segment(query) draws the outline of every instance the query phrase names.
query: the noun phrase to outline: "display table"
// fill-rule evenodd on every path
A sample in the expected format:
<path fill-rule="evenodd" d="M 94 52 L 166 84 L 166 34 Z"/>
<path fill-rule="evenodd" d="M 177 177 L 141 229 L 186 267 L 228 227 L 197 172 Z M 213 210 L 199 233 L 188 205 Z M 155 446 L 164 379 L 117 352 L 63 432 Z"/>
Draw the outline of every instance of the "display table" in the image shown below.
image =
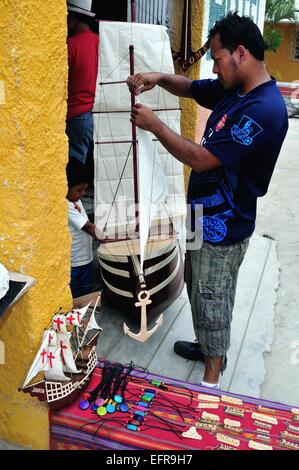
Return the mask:
<path fill-rule="evenodd" d="M 128 376 L 122 393 L 118 392 L 123 398 L 122 412 L 118 403 L 110 401 L 112 408 L 116 406 L 116 411 L 100 416 L 97 411 L 97 407 L 104 399 L 99 392 L 96 404 L 92 401 L 87 409 L 80 409 L 80 403 L 88 400 L 88 395 L 97 385 L 102 383 L 106 368 L 112 363 L 101 361 L 94 371 L 90 382 L 81 398 L 70 406 L 50 414 L 51 450 L 82 450 L 91 449 L 114 450 L 218 450 L 277 450 L 290 449 L 299 450 L 299 410 L 293 407 L 260 399 L 219 391 L 211 391 L 207 388 L 135 369 Z M 108 409 L 109 400 L 103 405 Z"/>

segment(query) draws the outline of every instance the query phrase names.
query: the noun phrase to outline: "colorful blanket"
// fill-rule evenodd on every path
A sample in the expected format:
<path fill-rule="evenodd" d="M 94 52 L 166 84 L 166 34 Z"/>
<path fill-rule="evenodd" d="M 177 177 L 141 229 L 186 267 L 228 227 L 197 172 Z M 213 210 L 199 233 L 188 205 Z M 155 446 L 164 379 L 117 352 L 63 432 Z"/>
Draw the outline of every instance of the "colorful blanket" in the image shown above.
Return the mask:
<path fill-rule="evenodd" d="M 206 388 L 150 373 L 146 374 L 137 368 L 132 371 L 122 395 L 122 407 L 112 399 L 102 398 L 99 393 L 97 404 L 88 402 L 89 393 L 101 382 L 103 368 L 107 363 L 103 362 L 99 363 L 93 374 L 87 390 L 83 393 L 81 398 L 70 406 L 50 414 L 50 422 L 51 450 L 74 450 L 98 449 L 107 450 L 205 450 L 277 450 L 290 449 L 299 450 L 299 410 L 289 406 L 264 400 Z M 99 406 L 108 408 L 109 403 L 116 411 L 98 415 Z M 81 409 L 82 402 L 87 402 L 87 409 Z M 100 404 L 105 399 L 105 404 Z"/>

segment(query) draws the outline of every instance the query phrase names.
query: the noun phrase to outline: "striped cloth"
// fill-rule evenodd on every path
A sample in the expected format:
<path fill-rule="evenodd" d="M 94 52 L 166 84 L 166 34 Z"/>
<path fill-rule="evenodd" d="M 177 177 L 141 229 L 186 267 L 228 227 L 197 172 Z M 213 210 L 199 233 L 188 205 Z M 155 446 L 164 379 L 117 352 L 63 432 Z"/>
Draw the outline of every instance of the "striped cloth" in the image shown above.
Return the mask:
<path fill-rule="evenodd" d="M 50 446 L 51 450 L 135 450 L 211 450 L 223 448 L 245 450 L 254 449 L 258 447 L 269 446 L 274 450 L 299 449 L 299 411 L 287 405 L 271 402 L 257 398 L 244 396 L 207 388 L 150 373 L 145 377 L 143 372 L 135 368 L 131 375 L 124 394 L 125 400 L 129 407 L 129 413 L 117 412 L 100 417 L 91 408 L 81 411 L 79 404 L 82 398 L 66 408 L 50 413 Z M 156 395 L 143 422 L 137 432 L 126 427 L 142 395 L 145 388 L 156 389 Z M 101 380 L 101 363 L 94 372 L 87 390 L 91 391 Z M 155 379 L 164 383 L 165 391 L 150 382 Z M 217 419 L 213 429 L 204 428 L 210 424 Z M 226 414 L 233 409 L 242 415 Z M 194 432 L 197 438 L 185 437 L 185 435 Z M 239 422 L 239 430 L 229 425 Z"/>

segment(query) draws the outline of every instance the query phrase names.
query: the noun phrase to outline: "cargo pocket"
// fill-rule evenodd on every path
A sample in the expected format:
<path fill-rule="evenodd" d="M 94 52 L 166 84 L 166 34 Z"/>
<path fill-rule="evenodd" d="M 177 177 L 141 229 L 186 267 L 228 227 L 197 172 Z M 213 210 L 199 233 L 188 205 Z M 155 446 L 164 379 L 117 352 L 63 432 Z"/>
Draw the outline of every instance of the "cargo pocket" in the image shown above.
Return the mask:
<path fill-rule="evenodd" d="M 205 328 L 211 330 L 220 330 L 229 326 L 231 319 L 229 308 L 229 291 L 231 282 L 230 278 L 224 280 L 204 282 L 199 280 L 197 300 L 198 318 L 198 327 Z"/>

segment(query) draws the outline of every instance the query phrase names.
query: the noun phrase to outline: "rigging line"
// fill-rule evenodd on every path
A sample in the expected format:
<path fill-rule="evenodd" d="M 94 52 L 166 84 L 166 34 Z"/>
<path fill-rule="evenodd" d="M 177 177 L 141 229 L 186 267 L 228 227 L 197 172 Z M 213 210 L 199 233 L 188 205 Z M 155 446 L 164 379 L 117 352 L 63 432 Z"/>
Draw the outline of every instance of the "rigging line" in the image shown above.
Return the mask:
<path fill-rule="evenodd" d="M 112 194 L 114 194 L 114 191 L 112 187 L 111 181 L 110 181 L 104 157 L 101 151 L 101 149 L 99 149 L 101 156 L 107 179 L 109 183 L 110 189 Z M 130 153 L 132 147 L 132 143 L 131 145 L 127 155 L 125 165 L 124 163 L 123 169 L 121 175 L 119 175 L 119 181 L 117 190 L 118 192 L 119 187 L 122 182 L 123 173 L 124 173 Z M 111 205 L 110 211 L 106 220 L 105 226 L 106 228 L 112 209 L 112 208 L 115 203 L 116 194 L 115 193 L 114 198 L 112 203 L 110 203 Z M 115 257 L 116 258 L 118 257 L 106 247 L 107 250 L 110 255 Z M 130 252 L 129 242 L 130 241 L 126 240 L 127 248 L 128 246 L 128 251 Z M 114 150 L 114 156 L 116 162 L 117 158 L 115 148 Z M 124 191 L 125 190 L 121 187 L 122 192 L 123 194 L 121 195 L 125 196 Z M 118 216 L 119 214 L 119 210 L 116 204 L 117 212 Z M 134 246 L 133 248 L 133 253 L 134 251 Z M 111 135 L 112 133 L 112 129 L 111 131 Z M 119 170 L 117 166 L 118 172 Z"/>
<path fill-rule="evenodd" d="M 101 146 L 97 146 L 96 149 L 96 153 L 100 153 L 101 156 L 100 159 L 98 155 L 97 156 L 97 165 L 99 161 L 101 159 L 108 183 L 110 188 L 111 194 L 114 194 L 114 190 L 112 186 L 111 180 L 109 179 L 109 175 L 107 169 L 104 157 L 103 156 Z M 110 215 L 110 212 L 109 215 L 105 223 L 105 226 L 107 226 L 108 219 Z M 120 174 L 117 176 L 119 176 L 118 181 L 119 179 L 119 186 L 121 182 Z M 116 161 L 116 152 L 114 148 L 114 157 Z M 127 161 L 126 160 L 123 170 L 124 171 Z M 96 207 L 98 206 L 98 202 L 96 198 Z M 117 165 L 117 170 L 119 174 L 119 169 Z M 99 129 L 96 130 L 98 130 L 97 134 L 99 135 Z M 125 193 L 124 192 L 123 188 L 121 188 L 123 193 Z M 99 201 L 99 203 L 102 203 L 102 201 Z M 98 173 L 97 171 L 96 174 Z M 96 194 L 97 196 L 97 191 Z"/>
<path fill-rule="evenodd" d="M 135 53 L 136 60 L 137 58 L 141 64 L 142 63 L 145 66 L 148 71 L 153 72 L 155 71 L 139 56 L 138 53 Z"/>
<path fill-rule="evenodd" d="M 120 171 L 118 165 L 118 161 L 116 153 L 115 145 L 113 143 L 113 147 L 114 157 L 117 169 L 118 175 L 120 181 L 117 190 L 118 192 L 119 188 L 119 187 L 122 182 L 122 179 L 123 173 L 125 169 L 132 145 L 131 146 L 127 156 L 126 162 L 123 168 L 121 176 L 120 175 Z M 109 178 L 107 169 L 105 163 L 104 164 L 105 171 L 112 195 L 114 192 Z M 101 94 L 101 98 L 103 95 L 103 105 L 106 109 L 107 110 L 108 109 L 105 92 L 103 88 L 103 93 Z M 107 117 L 110 134 L 111 135 L 113 135 L 111 122 L 109 114 L 107 112 Z M 101 149 L 99 149 L 102 159 L 103 163 L 105 161 Z M 130 252 L 129 240 L 126 240 L 127 247 L 129 252 Z M 133 250 L 133 254 L 136 254 L 134 245 L 133 243 L 131 249 Z M 125 196 L 125 193 L 123 188 L 121 185 L 122 195 Z M 110 212 L 105 225 L 106 227 L 110 213 L 111 215 L 112 206 L 111 207 Z M 116 258 L 117 256 L 110 252 L 110 254 Z M 116 203 L 115 202 L 115 196 L 112 204 Z M 128 58 L 129 54 L 127 54 L 126 58 Z M 101 121 L 99 120 L 98 120 L 98 124 Z M 99 129 L 98 130 L 98 136 L 99 134 Z M 118 212 L 118 207 L 117 210 Z"/>
<path fill-rule="evenodd" d="M 127 55 L 122 58 L 118 64 L 116 64 L 116 65 L 112 70 L 107 76 L 104 80 L 103 77 L 101 81 L 99 84 L 101 85 L 106 84 L 107 79 L 111 76 L 113 72 L 117 69 L 124 60 L 126 60 L 129 55 L 129 52 Z"/>
<path fill-rule="evenodd" d="M 104 227 L 104 231 L 107 225 L 112 209 L 112 208 L 115 203 L 116 193 L 115 193 L 113 201 L 110 204 L 110 211 L 107 217 L 106 222 Z M 106 249 L 109 254 L 115 258 L 117 258 L 117 254 L 116 256 L 106 245 Z M 123 168 L 123 172 L 125 171 L 125 167 L 128 159 L 129 158 L 132 145 L 131 145 L 130 149 L 129 149 L 126 162 Z M 127 242 L 126 243 L 128 248 L 128 250 L 130 253 L 129 240 L 123 240 Z M 123 174 L 122 172 L 119 182 L 118 186 L 119 188 Z M 106 172 L 107 177 L 108 179 L 108 173 L 105 164 L 104 164 Z M 118 216 L 119 215 L 118 208 L 116 204 L 117 212 Z M 113 193 L 112 188 L 111 186 L 111 191 L 113 195 Z M 104 156 L 102 159 L 104 163 Z M 117 192 L 118 191 L 118 187 L 116 191 Z M 133 253 L 134 251 L 134 246 L 133 248 Z"/>
<path fill-rule="evenodd" d="M 122 182 L 123 175 L 126 168 L 127 163 L 129 158 L 132 147 L 132 144 L 131 144 L 124 164 L 123 169 L 119 178 L 119 181 L 116 189 L 114 193 L 114 196 L 112 201 L 110 210 L 105 223 L 104 227 L 104 231 L 107 226 L 108 220 L 110 216 L 112 209 L 113 205 L 115 204 L 115 200 L 120 186 Z M 117 210 L 118 212 L 118 209 Z"/>
<path fill-rule="evenodd" d="M 118 175 L 117 175 L 119 180 L 120 179 L 120 175 L 121 173 L 119 168 L 117 155 L 115 145 L 113 141 L 112 140 L 112 144 L 115 162 L 116 167 Z M 107 119 L 110 135 L 113 136 L 113 131 L 111 122 L 109 114 L 107 114 Z M 107 110 L 108 108 L 105 93 L 103 93 L 103 97 L 105 109 Z M 112 187 L 109 178 L 108 179 L 112 191 Z M 123 193 L 122 196 L 125 196 L 125 193 L 123 189 L 122 190 Z M 108 177 L 108 172 L 107 175 Z M 113 195 L 113 190 L 112 193 Z"/>
<path fill-rule="evenodd" d="M 118 161 L 116 153 L 115 145 L 113 143 L 113 147 L 114 157 L 118 174 L 118 178 L 120 179 L 120 171 L 118 165 Z M 103 92 L 101 96 L 103 95 L 103 99 L 104 103 L 103 106 L 105 107 L 106 111 L 108 111 L 108 107 L 105 94 L 104 87 L 102 90 Z M 111 122 L 109 114 L 107 112 L 107 117 L 110 135 L 112 136 L 113 135 Z M 110 76 L 113 72 L 123 61 L 129 57 L 129 53 L 128 53 L 111 72 L 106 79 Z M 110 189 L 112 194 L 113 194 L 113 190 L 108 174 L 107 170 L 105 165 L 105 170 L 108 182 L 109 182 Z M 122 196 L 125 196 L 125 193 L 123 187 L 122 190 Z M 104 159 L 102 155 L 102 160 L 104 163 Z M 127 159 L 125 164 L 126 166 L 127 161 Z M 107 226 L 107 220 L 106 222 L 105 226 L 106 224 Z M 99 131 L 98 134 L 99 136 Z"/>

